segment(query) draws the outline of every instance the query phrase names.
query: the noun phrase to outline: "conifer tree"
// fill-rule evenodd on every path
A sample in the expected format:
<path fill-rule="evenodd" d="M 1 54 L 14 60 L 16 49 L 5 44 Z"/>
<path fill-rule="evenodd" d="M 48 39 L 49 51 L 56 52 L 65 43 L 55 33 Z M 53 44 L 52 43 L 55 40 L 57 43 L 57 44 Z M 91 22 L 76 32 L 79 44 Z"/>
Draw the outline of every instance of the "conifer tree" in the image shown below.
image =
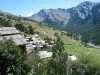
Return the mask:
<path fill-rule="evenodd" d="M 64 47 L 64 44 L 60 37 L 59 37 L 57 33 L 56 37 L 57 35 L 57 39 L 53 48 L 52 49 L 53 54 L 51 60 L 49 64 L 49 68 L 48 73 L 50 75 L 68 75 L 69 70 L 68 61 L 68 54 Z"/>

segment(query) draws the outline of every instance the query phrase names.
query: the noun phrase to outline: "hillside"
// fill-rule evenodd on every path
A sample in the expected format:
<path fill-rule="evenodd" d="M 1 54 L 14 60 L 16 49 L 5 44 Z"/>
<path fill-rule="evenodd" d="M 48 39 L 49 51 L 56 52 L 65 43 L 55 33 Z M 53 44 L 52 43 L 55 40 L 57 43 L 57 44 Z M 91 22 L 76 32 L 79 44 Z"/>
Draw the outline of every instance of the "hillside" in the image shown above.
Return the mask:
<path fill-rule="evenodd" d="M 5 27 L 14 26 L 17 24 L 19 24 L 27 27 L 28 26 L 32 26 L 35 32 L 38 33 L 43 37 L 47 37 L 47 36 L 52 38 L 56 38 L 53 36 L 56 31 L 55 29 L 54 31 L 54 28 L 47 26 L 49 25 L 41 22 L 40 22 L 32 20 L 27 19 L 29 18 L 18 16 L 12 15 L 12 14 L 1 11 L 0 12 L 0 27 L 4 27 L 7 26 Z M 22 30 L 22 32 L 23 32 L 23 31 Z"/>
<path fill-rule="evenodd" d="M 48 24 L 42 23 L 37 21 L 33 21 L 32 19 L 32 21 L 27 19 L 28 18 L 25 18 L 17 16 L 16 17 L 11 15 L 9 16 L 11 17 L 8 17 L 4 15 L 0 16 L 0 17 L 8 19 L 12 20 L 10 21 L 14 23 L 12 25 L 14 26 L 16 23 L 21 22 L 25 25 L 25 26 L 30 25 L 33 27 L 34 31 L 39 33 L 39 35 L 43 38 L 47 37 L 47 36 L 51 38 L 55 38 L 54 34 L 56 33 L 54 32 L 59 32 L 63 41 L 65 45 L 65 49 L 70 53 L 76 55 L 78 57 L 79 57 L 83 54 L 84 55 L 88 55 L 88 54 L 93 56 L 95 58 L 92 58 L 96 61 L 99 61 L 100 60 L 99 56 L 100 58 L 100 53 L 99 55 L 100 51 L 99 49 L 91 48 L 92 47 L 87 48 L 89 47 L 84 47 L 84 45 L 83 45 L 78 41 L 73 39 L 67 35 L 65 31 L 63 31 L 57 30 L 53 28 L 48 26 Z M 21 32 L 22 36 L 24 32 Z M 30 36 L 32 35 L 27 35 Z"/>
<path fill-rule="evenodd" d="M 100 42 L 98 38 L 100 38 L 99 33 L 100 29 L 99 31 L 100 15 L 99 17 L 100 13 L 100 3 L 93 2 L 88 1 L 84 2 L 83 2 L 78 5 L 78 6 L 67 9 L 60 9 L 62 8 L 56 9 L 44 9 L 40 10 L 37 14 L 35 14 L 28 18 L 43 22 L 47 23 L 52 26 L 56 28 L 65 30 L 73 34 L 81 34 L 82 36 L 81 40 L 84 41 L 86 41 L 91 42 L 97 45 L 100 44 Z"/>

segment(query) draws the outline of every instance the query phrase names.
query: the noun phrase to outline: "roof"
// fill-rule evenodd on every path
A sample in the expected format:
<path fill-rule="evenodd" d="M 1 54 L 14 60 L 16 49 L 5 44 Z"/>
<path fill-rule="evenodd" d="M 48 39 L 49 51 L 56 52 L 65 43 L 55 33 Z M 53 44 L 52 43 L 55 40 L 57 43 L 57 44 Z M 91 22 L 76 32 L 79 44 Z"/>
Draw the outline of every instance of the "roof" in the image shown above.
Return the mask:
<path fill-rule="evenodd" d="M 1 27 L 0 30 L 0 35 L 7 35 L 18 34 L 20 32 L 14 27 Z"/>
<path fill-rule="evenodd" d="M 68 59 L 72 61 L 78 60 L 77 59 L 77 57 L 73 55 L 74 56 L 68 56 Z"/>
<path fill-rule="evenodd" d="M 41 59 L 44 58 L 48 58 L 52 57 L 52 52 L 43 51 L 39 51 L 39 55 Z"/>
<path fill-rule="evenodd" d="M 15 43 L 17 45 L 23 45 L 27 44 L 27 41 L 19 34 L 15 34 L 17 35 L 12 35 L 4 36 L 0 37 L 0 40 L 3 40 L 3 38 L 10 39 L 12 39 Z"/>

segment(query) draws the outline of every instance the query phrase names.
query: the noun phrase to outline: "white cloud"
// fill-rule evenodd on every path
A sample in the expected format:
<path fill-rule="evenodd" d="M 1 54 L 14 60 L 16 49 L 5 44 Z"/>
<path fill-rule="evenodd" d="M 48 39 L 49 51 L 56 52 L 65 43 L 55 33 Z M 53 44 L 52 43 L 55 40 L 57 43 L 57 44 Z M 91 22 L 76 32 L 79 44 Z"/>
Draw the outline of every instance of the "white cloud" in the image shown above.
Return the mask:
<path fill-rule="evenodd" d="M 31 16 L 35 13 L 32 12 L 31 11 L 28 15 L 29 16 Z"/>

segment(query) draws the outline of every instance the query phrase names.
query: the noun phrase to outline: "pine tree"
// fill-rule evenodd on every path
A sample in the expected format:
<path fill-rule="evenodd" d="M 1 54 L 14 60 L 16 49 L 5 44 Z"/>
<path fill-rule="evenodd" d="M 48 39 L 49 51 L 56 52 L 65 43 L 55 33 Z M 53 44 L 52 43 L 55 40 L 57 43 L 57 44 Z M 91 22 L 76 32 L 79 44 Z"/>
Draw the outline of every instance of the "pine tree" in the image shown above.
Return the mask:
<path fill-rule="evenodd" d="M 57 41 L 56 39 L 55 45 L 52 49 L 53 54 L 49 64 L 49 68 L 48 73 L 50 75 L 68 75 L 68 70 L 69 70 L 68 66 L 69 68 L 68 63 L 68 54 L 64 47 L 64 43 L 63 42 L 58 35 L 56 35 L 57 37 Z"/>
<path fill-rule="evenodd" d="M 29 34 L 34 34 L 34 30 L 33 30 L 32 26 L 28 26 Z"/>
<path fill-rule="evenodd" d="M 5 27 L 11 27 L 12 25 L 12 21 L 10 19 L 5 22 Z"/>
<path fill-rule="evenodd" d="M 32 75 L 49 75 L 47 73 L 46 66 L 47 68 L 47 63 L 44 59 L 40 59 L 38 55 L 35 55 L 35 58 L 37 59 L 35 59 L 33 68 L 30 73 Z"/>

